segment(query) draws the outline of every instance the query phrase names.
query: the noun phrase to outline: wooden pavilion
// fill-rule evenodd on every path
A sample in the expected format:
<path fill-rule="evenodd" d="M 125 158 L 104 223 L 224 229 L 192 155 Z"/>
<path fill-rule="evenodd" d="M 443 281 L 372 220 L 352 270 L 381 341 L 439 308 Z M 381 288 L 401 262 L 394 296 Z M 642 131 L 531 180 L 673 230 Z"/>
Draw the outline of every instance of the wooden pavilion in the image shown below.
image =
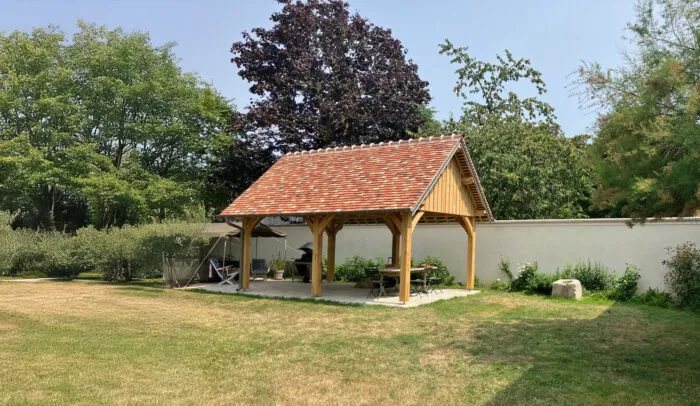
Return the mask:
<path fill-rule="evenodd" d="M 452 135 L 383 143 L 289 153 L 283 156 L 263 175 L 220 214 L 230 220 L 241 219 L 243 231 L 243 244 L 241 288 L 249 289 L 251 232 L 264 217 L 295 216 L 304 218 L 313 236 L 313 249 L 311 291 L 313 296 L 321 296 L 322 275 L 323 235 L 327 234 L 328 241 L 327 260 L 327 281 L 334 281 L 336 236 L 345 224 L 384 223 L 392 233 L 392 259 L 396 265 L 400 265 L 399 300 L 405 303 L 410 297 L 410 269 L 413 231 L 419 223 L 441 223 L 458 222 L 468 234 L 466 281 L 467 289 L 474 289 L 476 235 L 475 221 L 494 221 L 467 147 L 460 135 Z"/>

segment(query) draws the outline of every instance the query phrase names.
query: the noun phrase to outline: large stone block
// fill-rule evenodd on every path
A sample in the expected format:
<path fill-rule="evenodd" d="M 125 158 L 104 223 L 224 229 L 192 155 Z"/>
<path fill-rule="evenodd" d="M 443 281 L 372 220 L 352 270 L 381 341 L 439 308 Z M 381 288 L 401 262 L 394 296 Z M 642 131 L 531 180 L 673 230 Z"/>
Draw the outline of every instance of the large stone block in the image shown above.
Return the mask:
<path fill-rule="evenodd" d="M 561 279 L 554 282 L 552 288 L 552 297 L 560 297 L 578 299 L 582 299 L 582 287 L 580 281 L 575 279 Z"/>

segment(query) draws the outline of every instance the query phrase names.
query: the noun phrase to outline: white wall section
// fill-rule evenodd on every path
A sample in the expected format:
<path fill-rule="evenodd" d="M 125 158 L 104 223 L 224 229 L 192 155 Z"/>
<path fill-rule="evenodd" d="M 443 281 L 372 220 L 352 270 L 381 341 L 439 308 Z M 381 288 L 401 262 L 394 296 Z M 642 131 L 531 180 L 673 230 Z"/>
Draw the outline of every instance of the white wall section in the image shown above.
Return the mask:
<path fill-rule="evenodd" d="M 519 263 L 537 261 L 541 272 L 551 273 L 568 262 L 573 263 L 584 260 L 599 261 L 622 275 L 627 263 L 635 264 L 640 270 L 642 277 L 639 284 L 640 289 L 655 288 L 664 288 L 663 277 L 667 270 L 661 262 L 668 257 L 666 249 L 686 241 L 693 241 L 700 246 L 700 218 L 692 218 L 651 221 L 630 228 L 625 219 L 545 220 L 502 221 L 477 224 L 476 276 L 483 285 L 505 277 L 497 270 L 501 256 L 510 258 L 514 274 Z M 413 257 L 417 259 L 429 255 L 441 258 L 458 281 L 464 282 L 466 275 L 466 261 L 467 239 L 465 232 L 459 225 L 420 225 L 413 232 Z M 346 225 L 337 235 L 336 264 L 342 264 L 346 258 L 357 254 L 366 257 L 388 257 L 391 253 L 391 234 L 384 225 Z M 292 259 L 302 254 L 294 249 L 311 240 L 311 233 L 306 225 L 274 226 L 287 233 L 287 258 Z M 258 242 L 253 239 L 252 257 L 269 259 L 276 256 L 278 252 L 284 257 L 284 239 L 260 238 Z M 235 258 L 239 257 L 240 243 L 234 239 L 232 250 Z M 324 252 L 328 245 L 324 241 Z"/>

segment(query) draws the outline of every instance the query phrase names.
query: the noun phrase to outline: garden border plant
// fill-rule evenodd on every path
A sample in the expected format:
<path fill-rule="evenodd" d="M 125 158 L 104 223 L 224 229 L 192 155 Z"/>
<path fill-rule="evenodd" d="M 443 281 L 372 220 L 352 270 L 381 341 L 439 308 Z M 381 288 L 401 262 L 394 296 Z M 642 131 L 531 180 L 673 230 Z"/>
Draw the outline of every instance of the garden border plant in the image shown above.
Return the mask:
<path fill-rule="evenodd" d="M 537 262 L 526 263 L 519 265 L 517 278 L 513 279 L 510 269 L 510 259 L 502 257 L 498 269 L 505 274 L 509 280 L 506 284 L 498 280 L 490 286 L 496 290 L 521 291 L 547 295 L 551 295 L 553 282 L 560 279 L 576 279 L 580 281 L 586 295 L 599 295 L 612 300 L 623 301 L 629 300 L 635 295 L 640 276 L 638 268 L 632 264 L 628 264 L 623 275 L 619 277 L 610 269 L 600 262 L 584 261 L 575 264 L 567 263 L 562 270 L 558 268 L 554 274 L 547 274 L 539 272 Z"/>

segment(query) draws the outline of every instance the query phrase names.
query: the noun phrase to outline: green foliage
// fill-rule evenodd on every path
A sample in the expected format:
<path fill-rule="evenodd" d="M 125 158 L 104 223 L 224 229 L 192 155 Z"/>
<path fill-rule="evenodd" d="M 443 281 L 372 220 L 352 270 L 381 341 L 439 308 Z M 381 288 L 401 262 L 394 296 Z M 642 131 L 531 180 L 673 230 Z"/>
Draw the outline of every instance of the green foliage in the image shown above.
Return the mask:
<path fill-rule="evenodd" d="M 511 282 L 511 290 L 516 291 L 524 291 L 529 290 L 531 283 L 534 279 L 538 269 L 538 266 L 536 262 L 532 263 L 526 263 L 519 266 L 517 278 Z"/>
<path fill-rule="evenodd" d="M 534 97 L 522 99 L 507 88 L 527 79 L 541 95 L 546 89 L 540 73 L 534 69 L 526 59 L 516 59 L 506 50 L 506 58 L 498 56 L 498 63 L 481 62 L 469 55 L 466 48 L 456 47 L 447 40 L 441 47 L 441 52 L 451 57 L 451 62 L 461 66 L 457 69 L 458 80 L 455 90 L 456 94 L 465 99 L 462 117 L 457 121 L 451 119 L 444 123 L 444 133 L 462 133 L 465 138 L 493 213 L 499 219 L 568 218 L 587 217 L 587 209 L 592 191 L 591 170 L 586 161 L 587 136 L 565 137 L 558 125 L 551 106 Z"/>
<path fill-rule="evenodd" d="M 365 274 L 364 270 L 374 268 L 379 269 L 379 267 L 375 261 L 364 258 L 358 255 L 356 255 L 351 258 L 347 258 L 341 265 L 336 266 L 335 276 L 337 280 L 348 282 L 356 282 L 363 278 Z"/>
<path fill-rule="evenodd" d="M 546 88 L 541 73 L 532 67 L 530 60 L 523 58 L 517 59 L 506 49 L 504 57 L 497 55 L 497 64 L 478 60 L 470 55 L 467 47 L 457 47 L 446 39 L 444 43 L 440 44 L 440 54 L 444 54 L 451 58 L 450 63 L 461 65 L 455 72 L 459 78 L 453 92 L 465 100 L 463 108 L 463 116 L 461 121 L 480 126 L 495 117 L 513 117 L 520 121 L 537 121 L 542 120 L 552 126 L 556 126 L 553 106 L 534 97 L 522 98 L 512 92 L 506 92 L 506 88 L 509 82 L 517 82 L 521 80 L 528 80 L 535 88 L 539 96 L 545 94 Z M 470 100 L 470 94 L 475 94 L 482 99 L 478 101 Z"/>
<path fill-rule="evenodd" d="M 88 228 L 78 230 L 76 239 L 80 255 L 85 258 L 94 266 L 97 271 L 102 273 L 105 280 L 118 282 L 130 280 L 134 278 L 153 277 L 162 275 L 163 260 L 167 262 L 176 259 L 196 257 L 200 247 L 206 244 L 206 239 L 202 236 L 200 227 L 196 224 L 178 223 L 147 224 L 139 227 L 129 226 L 104 230 L 105 231 Z"/>
<path fill-rule="evenodd" d="M 692 242 L 685 242 L 675 247 L 666 249 L 671 257 L 662 263 L 669 268 L 669 272 L 665 276 L 665 281 L 667 286 L 675 296 L 680 306 L 695 310 L 700 310 L 700 249 Z"/>
<path fill-rule="evenodd" d="M 631 299 L 636 293 L 639 279 L 641 278 L 637 267 L 632 264 L 628 264 L 623 275 L 616 279 L 614 288 L 609 297 L 611 299 L 619 301 L 626 301 Z"/>
<path fill-rule="evenodd" d="M 493 290 L 503 291 L 516 290 L 512 288 L 513 276 L 511 268 L 511 261 L 509 258 L 505 258 L 501 256 L 498 267 L 501 272 L 506 276 L 507 280 L 503 281 L 499 278 L 488 287 Z"/>
<path fill-rule="evenodd" d="M 673 302 L 670 294 L 665 292 L 660 291 L 655 289 L 649 288 L 647 291 L 637 296 L 633 296 L 630 300 L 630 302 L 635 303 L 641 303 L 654 306 L 665 308 L 673 306 Z"/>
<path fill-rule="evenodd" d="M 511 262 L 510 258 L 504 258 L 502 255 L 501 258 L 499 262 L 499 270 L 507 276 L 509 282 L 513 282 L 513 275 L 511 269 Z"/>
<path fill-rule="evenodd" d="M 509 284 L 498 281 L 493 283 L 491 287 L 497 290 L 503 290 L 507 288 L 512 291 L 523 291 L 551 295 L 552 285 L 558 279 L 576 279 L 580 281 L 586 295 L 599 295 L 603 297 L 619 301 L 626 301 L 635 295 L 637 288 L 637 283 L 640 278 L 638 270 L 635 265 L 629 264 L 622 277 L 618 278 L 615 273 L 599 262 L 584 261 L 574 265 L 567 263 L 562 270 L 558 269 L 554 274 L 547 274 L 539 273 L 537 263 L 526 263 L 519 267 L 518 277 Z M 500 268 L 510 263 L 502 260 Z"/>
<path fill-rule="evenodd" d="M 358 255 L 351 258 L 346 258 L 345 262 L 337 266 L 335 276 L 337 280 L 349 282 L 356 282 L 365 276 L 365 269 L 383 269 L 386 265 L 386 260 L 382 257 L 378 257 L 374 259 L 365 258 Z M 437 268 L 428 273 L 428 277 L 434 277 L 442 279 L 442 285 L 455 285 L 455 280 L 454 276 L 450 275 L 449 271 L 446 266 L 439 258 L 431 256 L 427 256 L 419 260 L 412 260 L 412 266 L 417 266 L 421 264 L 429 264 Z"/>
<path fill-rule="evenodd" d="M 439 258 L 431 256 L 426 256 L 419 261 L 419 264 L 429 264 L 437 268 L 432 270 L 428 274 L 429 279 L 431 277 L 438 278 L 442 279 L 442 285 L 447 285 L 447 286 L 455 284 L 455 277 L 451 275 L 447 267 Z"/>
<path fill-rule="evenodd" d="M 502 291 L 510 291 L 512 290 L 510 282 L 504 282 L 499 279 L 497 279 L 489 285 L 489 289 L 493 290 Z"/>
<path fill-rule="evenodd" d="M 270 267 L 271 271 L 281 270 L 285 270 L 287 262 L 280 254 L 279 252 L 278 252 L 277 256 L 270 259 L 268 263 L 269 267 Z"/>
<path fill-rule="evenodd" d="M 574 265 L 567 263 L 564 267 L 562 271 L 557 270 L 557 274 L 564 278 L 571 278 L 579 280 L 584 290 L 593 292 L 610 291 L 616 286 L 616 277 L 614 272 L 601 263 L 589 261 L 580 262 Z"/>
<path fill-rule="evenodd" d="M 232 116 L 232 105 L 194 75 L 182 72 L 172 51 L 174 45 L 153 46 L 148 34 L 79 23 L 77 32 L 68 43 L 64 34 L 56 29 L 36 29 L 29 33 L 16 31 L 6 35 L 0 32 L 0 196 L 0 210 L 18 212 L 14 226 L 71 231 L 89 224 L 99 228 L 183 218 L 191 211 L 201 211 L 202 201 L 199 190 L 207 173 L 213 145 L 221 145 Z"/>
<path fill-rule="evenodd" d="M 183 223 L 161 223 L 138 227 L 128 226 L 103 230 L 98 230 L 91 227 L 79 229 L 76 236 L 63 233 L 20 229 L 14 230 L 0 227 L 0 275 L 42 274 L 48 276 L 59 276 L 72 277 L 85 270 L 94 269 L 102 274 L 103 278 L 108 281 L 125 281 L 135 278 L 161 276 L 163 271 L 163 262 L 186 257 L 197 257 L 199 248 L 207 241 L 202 237 L 200 226 Z"/>
<path fill-rule="evenodd" d="M 594 207 L 607 216 L 629 216 L 640 222 L 649 217 L 696 215 L 700 209 L 700 123 L 700 89 L 697 85 L 700 80 L 700 28 L 697 23 L 700 16 L 700 3 L 686 0 L 639 0 L 637 9 L 638 15 L 637 22 L 628 26 L 637 47 L 626 65 L 605 72 L 597 63 L 584 63 L 579 70 L 578 83 L 583 89 L 580 93 L 582 102 L 603 109 L 596 126 L 596 134 L 591 151 L 598 185 L 593 197 Z"/>

